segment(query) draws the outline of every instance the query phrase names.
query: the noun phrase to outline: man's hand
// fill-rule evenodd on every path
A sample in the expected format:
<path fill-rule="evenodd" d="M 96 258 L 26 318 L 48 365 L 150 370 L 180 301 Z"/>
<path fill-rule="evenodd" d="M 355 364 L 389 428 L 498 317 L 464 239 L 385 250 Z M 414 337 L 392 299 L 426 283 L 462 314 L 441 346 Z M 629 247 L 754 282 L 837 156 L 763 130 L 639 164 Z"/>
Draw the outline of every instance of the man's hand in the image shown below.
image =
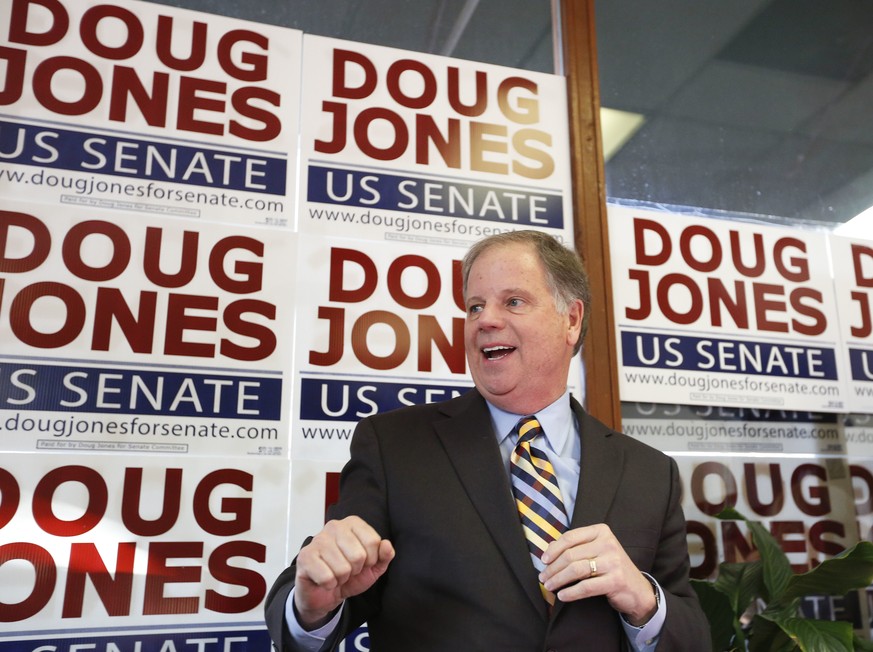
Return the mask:
<path fill-rule="evenodd" d="M 359 517 L 351 516 L 341 520 L 327 522 L 324 527 L 297 556 L 294 602 L 302 627 L 309 630 L 317 628 L 329 620 L 331 613 L 347 598 L 360 594 L 372 586 L 385 571 L 396 554 L 390 540 L 381 538 L 373 528 Z"/>
<path fill-rule="evenodd" d="M 542 558 L 546 567 L 540 577 L 546 588 L 555 592 L 560 601 L 567 602 L 604 594 L 614 609 L 624 614 L 629 622 L 636 626 L 642 626 L 655 614 L 657 607 L 652 585 L 633 563 L 607 524 L 599 524 L 569 530 L 549 545 Z"/>

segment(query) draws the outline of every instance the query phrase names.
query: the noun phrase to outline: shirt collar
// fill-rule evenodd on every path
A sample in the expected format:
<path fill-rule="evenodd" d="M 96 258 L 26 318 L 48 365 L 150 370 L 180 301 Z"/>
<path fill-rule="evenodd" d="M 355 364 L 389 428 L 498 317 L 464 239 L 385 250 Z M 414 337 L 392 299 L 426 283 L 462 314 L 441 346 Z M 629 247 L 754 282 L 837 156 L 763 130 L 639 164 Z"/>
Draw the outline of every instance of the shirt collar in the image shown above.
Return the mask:
<path fill-rule="evenodd" d="M 568 387 L 560 398 L 551 404 L 535 413 L 537 419 L 551 448 L 556 451 L 562 450 L 572 429 L 573 417 L 569 396 L 570 392 Z M 509 436 L 520 418 L 527 415 L 521 415 L 505 411 L 487 402 L 499 444 Z"/>

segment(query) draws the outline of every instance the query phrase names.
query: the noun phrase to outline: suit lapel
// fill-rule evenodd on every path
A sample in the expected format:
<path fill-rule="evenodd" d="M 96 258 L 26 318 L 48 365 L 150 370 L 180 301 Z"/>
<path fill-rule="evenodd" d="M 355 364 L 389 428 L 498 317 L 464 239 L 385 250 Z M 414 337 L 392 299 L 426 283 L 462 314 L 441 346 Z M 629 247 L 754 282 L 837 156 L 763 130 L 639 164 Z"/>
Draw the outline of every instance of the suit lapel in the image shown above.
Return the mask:
<path fill-rule="evenodd" d="M 536 608 L 546 618 L 545 604 L 539 591 L 535 569 L 532 565 L 512 494 L 507 472 L 504 468 L 486 403 L 474 388 L 460 400 L 447 404 L 446 413 L 449 418 L 435 423 L 435 428 L 463 486 L 489 532 Z"/>
<path fill-rule="evenodd" d="M 613 432 L 603 424 L 586 413 L 575 399 L 571 397 L 571 405 L 579 426 L 579 435 L 581 442 L 580 477 L 578 482 L 576 500 L 570 523 L 570 529 L 604 522 L 621 482 L 623 465 L 623 453 L 619 446 L 612 445 L 611 439 Z M 553 617 L 560 615 L 564 609 L 565 604 L 559 601 L 555 606 Z M 591 603 L 583 600 L 577 609 L 585 610 L 591 607 Z"/>
<path fill-rule="evenodd" d="M 612 431 L 603 424 L 587 414 L 575 400 L 571 399 L 573 410 L 578 420 L 581 444 L 580 474 L 575 507 L 570 526 L 572 528 L 604 522 L 622 480 L 623 454 L 621 447 L 612 445 Z"/>

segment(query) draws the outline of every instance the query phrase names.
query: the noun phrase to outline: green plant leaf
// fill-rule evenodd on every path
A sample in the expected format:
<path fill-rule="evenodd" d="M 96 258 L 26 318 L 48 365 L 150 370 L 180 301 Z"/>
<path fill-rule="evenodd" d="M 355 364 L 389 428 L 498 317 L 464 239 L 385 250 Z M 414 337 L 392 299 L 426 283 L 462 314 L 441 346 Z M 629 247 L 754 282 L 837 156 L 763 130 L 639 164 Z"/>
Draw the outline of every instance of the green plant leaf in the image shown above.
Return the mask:
<path fill-rule="evenodd" d="M 830 621 L 800 618 L 790 618 L 778 623 L 780 626 L 797 645 L 802 652 L 853 652 L 853 631 L 851 623 L 844 621 Z"/>
<path fill-rule="evenodd" d="M 852 590 L 868 587 L 873 581 L 873 542 L 863 541 L 833 558 L 823 561 L 819 566 L 807 572 L 791 578 L 783 596 L 786 600 L 809 595 L 844 595 Z"/>
<path fill-rule="evenodd" d="M 750 529 L 754 541 L 760 555 L 763 566 L 763 580 L 767 591 L 763 598 L 768 602 L 779 602 L 783 600 L 783 594 L 793 574 L 787 555 L 783 551 L 774 537 L 760 523 L 746 520 L 747 524 Z"/>
<path fill-rule="evenodd" d="M 733 611 L 736 617 L 740 617 L 748 607 L 764 590 L 763 579 L 763 567 L 760 561 L 738 563 L 724 562 L 719 565 L 719 573 L 715 583 L 716 588 L 729 597 Z"/>
<path fill-rule="evenodd" d="M 747 520 L 746 517 L 734 508 L 732 507 L 728 507 L 723 509 L 723 510 L 714 516 L 717 518 L 723 520 Z"/>
<path fill-rule="evenodd" d="M 756 548 L 763 566 L 763 579 L 765 590 L 762 596 L 767 603 L 779 601 L 793 574 L 788 558 L 775 539 L 761 523 L 751 521 L 733 508 L 727 508 L 715 516 L 724 520 L 741 520 L 745 521 L 750 530 Z"/>
<path fill-rule="evenodd" d="M 736 619 L 731 605 L 730 598 L 708 581 L 702 580 L 691 580 L 692 586 L 695 590 L 709 622 L 712 650 L 720 652 L 729 649 L 731 641 L 735 634 L 734 626 Z"/>
<path fill-rule="evenodd" d="M 795 652 L 800 648 L 779 625 L 771 619 L 761 615 L 755 615 L 752 621 L 749 636 L 749 652 Z"/>
<path fill-rule="evenodd" d="M 856 635 L 853 635 L 853 644 L 855 652 L 873 652 L 873 641 L 863 639 Z"/>

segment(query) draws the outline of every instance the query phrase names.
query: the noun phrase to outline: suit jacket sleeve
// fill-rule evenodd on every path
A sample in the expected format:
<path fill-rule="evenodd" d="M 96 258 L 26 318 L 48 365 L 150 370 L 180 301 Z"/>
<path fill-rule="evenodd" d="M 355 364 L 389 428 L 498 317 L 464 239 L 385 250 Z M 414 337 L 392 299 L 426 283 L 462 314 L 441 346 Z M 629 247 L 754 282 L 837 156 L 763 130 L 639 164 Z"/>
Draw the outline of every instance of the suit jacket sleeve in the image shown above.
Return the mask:
<path fill-rule="evenodd" d="M 387 537 L 387 523 L 384 510 L 384 492 L 381 479 L 382 473 L 378 444 L 368 419 L 358 423 L 351 445 L 351 458 L 343 470 L 341 485 L 353 487 L 341 494 L 345 498 L 341 504 L 330 506 L 326 520 L 339 519 L 356 513 L 377 530 L 383 537 Z M 290 637 L 285 616 L 285 605 L 294 585 L 296 573 L 296 557 L 290 566 L 279 575 L 268 594 L 265 604 L 265 618 L 268 630 L 276 648 L 285 652 L 294 652 L 298 649 Z M 378 605 L 378 585 L 365 594 L 352 600 L 348 600 L 336 632 L 323 646 L 321 650 L 334 650 L 347 635 L 362 624 Z M 308 537 L 302 546 L 308 545 L 312 537 Z"/>
<path fill-rule="evenodd" d="M 681 497 L 681 483 L 677 466 L 673 458 L 669 458 L 671 496 L 658 554 L 655 559 L 651 573 L 663 588 L 667 607 L 667 616 L 659 638 L 657 650 L 693 650 L 708 649 L 710 634 L 708 622 L 701 608 L 696 593 L 689 583 L 690 564 L 688 554 L 685 518 L 679 502 Z"/>

